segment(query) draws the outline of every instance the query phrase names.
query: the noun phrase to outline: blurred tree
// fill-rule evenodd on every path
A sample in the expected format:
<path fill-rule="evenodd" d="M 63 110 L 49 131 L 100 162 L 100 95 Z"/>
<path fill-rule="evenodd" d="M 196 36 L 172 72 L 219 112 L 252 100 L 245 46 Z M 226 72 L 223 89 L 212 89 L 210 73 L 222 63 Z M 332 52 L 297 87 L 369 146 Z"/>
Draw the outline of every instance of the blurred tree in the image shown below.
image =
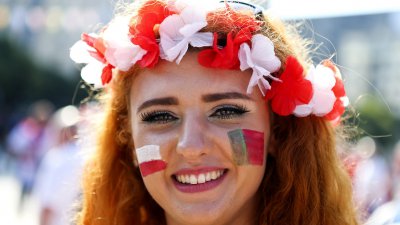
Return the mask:
<path fill-rule="evenodd" d="M 78 73 L 70 75 L 71 79 L 65 79 L 56 68 L 50 68 L 35 64 L 28 51 L 22 47 L 17 45 L 10 40 L 0 37 L 0 109 L 0 143 L 1 143 L 7 130 L 22 116 L 25 114 L 28 107 L 32 102 L 42 99 L 46 99 L 53 103 L 57 108 L 72 103 L 76 88 L 79 83 L 80 77 Z M 82 94 L 81 92 L 73 104 L 79 104 Z"/>
<path fill-rule="evenodd" d="M 393 146 L 397 141 L 399 134 L 400 120 L 394 117 L 387 105 L 379 98 L 375 96 L 371 95 L 365 95 L 360 98 L 357 102 L 355 106 L 358 113 L 358 129 L 360 130 L 361 136 L 369 136 L 375 139 L 379 146 L 384 147 L 377 150 L 385 151 L 381 153 L 387 153 L 391 152 Z"/>

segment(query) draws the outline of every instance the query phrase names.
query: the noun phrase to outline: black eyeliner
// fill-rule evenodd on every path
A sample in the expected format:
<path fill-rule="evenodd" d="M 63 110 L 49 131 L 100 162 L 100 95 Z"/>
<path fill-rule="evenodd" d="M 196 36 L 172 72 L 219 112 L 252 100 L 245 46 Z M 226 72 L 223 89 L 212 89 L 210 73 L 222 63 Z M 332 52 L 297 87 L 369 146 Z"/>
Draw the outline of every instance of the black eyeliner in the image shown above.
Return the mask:
<path fill-rule="evenodd" d="M 178 118 L 171 113 L 172 112 L 166 111 L 161 111 L 153 110 L 155 111 L 145 112 L 141 113 L 140 116 L 141 121 L 147 123 L 167 123 L 169 122 L 177 119 Z M 161 118 L 162 117 L 164 118 Z"/>
<path fill-rule="evenodd" d="M 214 108 L 214 112 L 209 116 L 214 117 L 221 119 L 229 119 L 234 117 L 238 117 L 246 113 L 250 112 L 246 106 L 237 104 L 229 104 L 225 105 L 217 106 L 218 107 Z M 230 111 L 230 113 L 221 115 L 215 115 L 222 112 L 221 111 L 221 110 Z M 234 111 L 233 113 L 231 112 Z"/>

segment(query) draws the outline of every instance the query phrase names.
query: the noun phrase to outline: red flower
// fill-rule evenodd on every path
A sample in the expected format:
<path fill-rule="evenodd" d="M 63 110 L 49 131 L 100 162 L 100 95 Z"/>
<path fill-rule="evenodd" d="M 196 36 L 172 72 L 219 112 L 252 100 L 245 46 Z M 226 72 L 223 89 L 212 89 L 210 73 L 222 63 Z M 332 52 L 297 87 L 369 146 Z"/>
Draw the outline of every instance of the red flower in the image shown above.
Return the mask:
<path fill-rule="evenodd" d="M 322 65 L 329 68 L 334 72 L 336 81 L 335 85 L 332 90 L 337 98 L 346 96 L 344 86 L 342 81 L 340 77 L 340 73 L 335 65 L 329 60 L 324 60 L 322 63 Z M 339 74 L 337 73 L 339 72 Z"/>
<path fill-rule="evenodd" d="M 341 79 L 337 77 L 335 77 L 336 82 L 334 88 L 333 86 L 332 90 L 337 98 L 344 97 L 346 95 L 343 83 Z"/>
<path fill-rule="evenodd" d="M 250 42 L 253 34 L 260 29 L 261 22 L 256 20 L 253 16 L 241 13 L 232 9 L 230 5 L 227 3 L 225 8 L 211 12 L 207 16 L 207 21 L 217 27 L 225 33 L 227 33 L 226 38 L 226 45 L 222 49 L 218 44 L 218 35 L 214 32 L 214 41 L 212 49 L 205 49 L 198 54 L 198 60 L 200 64 L 206 67 L 226 69 L 240 69 L 240 63 L 238 56 L 240 45 L 245 42 Z"/>
<path fill-rule="evenodd" d="M 341 99 L 341 97 L 345 97 L 345 91 L 343 83 L 341 79 L 337 77 L 335 77 L 336 81 L 335 85 L 332 89 L 336 97 L 336 100 L 333 107 L 332 111 L 325 115 L 324 118 L 331 121 L 336 120 L 345 112 L 345 107 Z"/>
<path fill-rule="evenodd" d="M 106 48 L 104 44 L 104 42 L 102 38 L 98 38 L 90 36 L 89 34 L 83 33 L 81 36 L 82 42 L 83 40 L 86 44 L 95 49 L 95 51 L 89 51 L 90 55 L 99 61 L 105 64 L 107 63 L 107 62 L 104 55 L 105 53 Z"/>
<path fill-rule="evenodd" d="M 218 34 L 214 32 L 213 49 L 208 49 L 202 50 L 198 55 L 198 61 L 202 66 L 214 68 L 228 69 L 232 69 L 239 68 L 240 64 L 237 54 L 238 54 L 238 48 L 234 46 L 234 42 L 232 38 L 232 33 L 230 32 L 227 36 L 227 42 L 225 47 L 220 50 L 217 44 L 218 40 Z"/>
<path fill-rule="evenodd" d="M 103 86 L 104 85 L 110 82 L 112 78 L 112 70 L 114 67 L 110 64 L 108 64 L 103 68 L 101 78 Z"/>
<path fill-rule="evenodd" d="M 336 120 L 345 112 L 345 108 L 341 99 L 339 98 L 337 98 L 334 104 L 333 108 L 329 113 L 324 116 L 324 118 L 330 121 L 332 121 Z"/>
<path fill-rule="evenodd" d="M 278 114 L 284 116 L 291 115 L 297 105 L 308 104 L 312 98 L 313 92 L 312 85 L 310 81 L 305 79 L 303 75 L 304 70 L 296 58 L 292 56 L 288 56 L 286 60 L 286 67 L 280 77 L 280 81 L 273 81 L 271 85 L 271 89 L 267 92 L 265 98 L 271 100 L 271 106 L 273 111 Z"/>
<path fill-rule="evenodd" d="M 159 46 L 156 40 L 156 35 L 158 26 L 165 18 L 174 13 L 167 9 L 167 5 L 163 2 L 156 0 L 150 0 L 145 3 L 138 11 L 138 15 L 132 18 L 130 29 L 130 34 L 132 35 L 131 42 L 136 45 L 138 45 L 143 49 L 147 51 L 147 54 L 137 63 L 142 67 L 153 67 L 158 61 L 160 52 L 159 51 Z"/>
<path fill-rule="evenodd" d="M 339 98 L 343 97 L 347 96 L 346 95 L 343 83 L 341 79 L 337 76 L 338 71 L 336 66 L 329 60 L 326 60 L 322 62 L 323 65 L 330 68 L 335 74 L 335 78 L 336 82 L 335 85 L 332 89 L 333 93 L 335 94 L 336 100 L 333 107 L 332 111 L 325 115 L 324 118 L 331 121 L 337 121 L 341 115 L 345 112 L 345 107 L 341 99 Z"/>
<path fill-rule="evenodd" d="M 110 82 L 112 78 L 112 71 L 115 67 L 107 62 L 107 61 L 104 55 L 105 55 L 106 48 L 103 39 L 99 37 L 98 38 L 90 36 L 89 34 L 83 33 L 81 37 L 82 41 L 84 41 L 86 44 L 95 49 L 95 51 L 89 51 L 90 55 L 105 65 L 102 71 L 101 78 L 103 86 L 104 85 Z"/>
<path fill-rule="evenodd" d="M 137 36 L 131 39 L 132 43 L 136 45 L 138 45 L 143 49 L 147 51 L 147 52 L 142 58 L 142 59 L 137 62 L 142 68 L 148 67 L 150 68 L 155 66 L 158 61 L 160 52 L 159 50 L 159 46 L 156 41 L 156 38 L 152 39 L 148 37 L 140 35 L 137 35 Z"/>
<path fill-rule="evenodd" d="M 199 63 L 203 66 L 212 68 L 229 69 L 240 69 L 240 62 L 238 56 L 239 49 L 241 44 L 245 42 L 250 42 L 252 35 L 252 29 L 248 27 L 239 31 L 234 38 L 232 37 L 234 34 L 232 31 L 227 34 L 226 41 L 226 46 L 220 49 L 218 45 L 218 34 L 214 33 L 213 45 L 213 49 L 206 49 L 201 51 L 198 55 L 198 59 Z"/>

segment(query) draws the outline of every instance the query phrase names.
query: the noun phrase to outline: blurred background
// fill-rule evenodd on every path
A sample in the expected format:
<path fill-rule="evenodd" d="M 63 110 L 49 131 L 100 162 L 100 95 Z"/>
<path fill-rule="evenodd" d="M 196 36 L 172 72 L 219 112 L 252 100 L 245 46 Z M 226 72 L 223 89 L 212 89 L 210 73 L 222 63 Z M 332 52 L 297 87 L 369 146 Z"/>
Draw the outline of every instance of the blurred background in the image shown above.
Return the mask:
<path fill-rule="evenodd" d="M 80 193 L 77 189 L 82 160 L 75 139 L 82 116 L 89 113 L 94 108 L 84 100 L 91 95 L 81 81 L 79 67 L 69 59 L 69 49 L 80 37 L 80 33 L 93 31 L 112 18 L 114 2 L 110 0 L 0 0 L 0 225 L 26 225 L 53 224 L 67 224 L 62 211 Z M 391 224 L 400 223 L 400 141 L 400 29 L 400 0 L 373 1 L 369 0 L 272 0 L 261 3 L 275 15 L 292 23 L 301 23 L 302 35 L 313 40 L 318 53 L 313 55 L 316 64 L 326 58 L 332 58 L 340 67 L 351 104 L 346 122 L 349 127 L 348 140 L 351 144 L 343 146 L 340 152 L 345 152 L 343 159 L 353 180 L 356 203 L 363 213 L 360 217 L 371 224 Z"/>

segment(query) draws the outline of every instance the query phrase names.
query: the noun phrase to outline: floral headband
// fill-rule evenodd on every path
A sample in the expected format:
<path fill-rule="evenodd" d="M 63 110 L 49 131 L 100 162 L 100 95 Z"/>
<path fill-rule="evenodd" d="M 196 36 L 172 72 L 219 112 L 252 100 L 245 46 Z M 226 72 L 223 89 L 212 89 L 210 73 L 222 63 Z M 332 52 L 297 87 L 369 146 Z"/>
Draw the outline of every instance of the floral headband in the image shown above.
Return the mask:
<path fill-rule="evenodd" d="M 217 2 L 208 2 L 192 0 L 147 0 L 140 7 L 136 15 L 129 17 L 118 17 L 102 29 L 100 34 L 82 34 L 81 40 L 75 43 L 71 49 L 70 56 L 75 63 L 83 63 L 87 64 L 81 71 L 82 79 L 96 87 L 101 87 L 109 83 L 112 79 L 114 70 L 127 71 L 135 65 L 145 68 L 155 67 L 159 58 L 179 64 L 189 47 L 205 48 L 198 53 L 198 60 L 201 65 L 207 67 L 225 69 L 238 69 L 243 70 L 252 69 L 252 75 L 248 84 L 247 93 L 251 94 L 253 87 L 258 86 L 265 99 L 271 101 L 271 107 L 274 112 L 283 116 L 294 114 L 299 117 L 304 117 L 312 114 L 333 121 L 338 121 L 345 110 L 347 99 L 339 71 L 331 61 L 324 61 L 315 67 L 311 65 L 305 77 L 303 67 L 294 56 L 287 57 L 284 70 L 278 78 L 272 75 L 280 70 L 281 62 L 275 54 L 273 42 L 267 37 L 259 33 L 263 22 L 262 9 L 248 3 L 236 1 L 222 1 L 223 5 Z M 202 31 L 208 26 L 207 17 L 214 15 L 218 10 L 226 12 L 232 19 L 227 25 L 233 28 L 227 35 L 221 37 L 221 34 Z M 253 11 L 251 16 L 238 13 L 239 10 Z"/>

